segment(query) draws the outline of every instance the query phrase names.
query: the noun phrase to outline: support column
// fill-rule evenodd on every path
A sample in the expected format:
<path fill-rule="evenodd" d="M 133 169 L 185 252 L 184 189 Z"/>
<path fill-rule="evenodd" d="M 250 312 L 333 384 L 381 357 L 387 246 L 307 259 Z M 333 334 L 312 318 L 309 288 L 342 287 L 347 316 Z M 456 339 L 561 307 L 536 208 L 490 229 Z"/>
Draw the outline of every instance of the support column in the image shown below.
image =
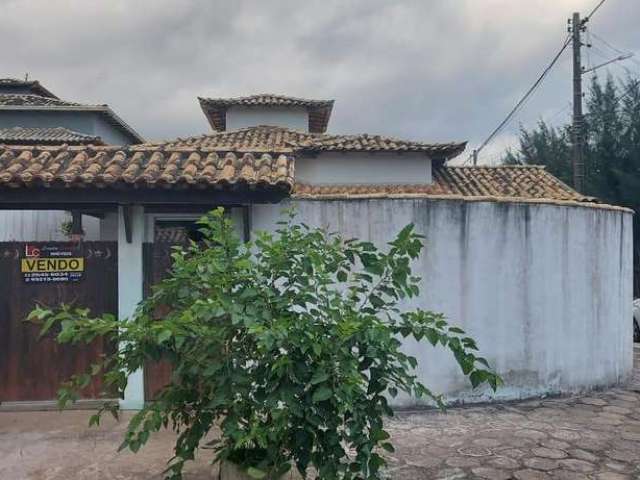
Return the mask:
<path fill-rule="evenodd" d="M 143 256 L 144 226 L 144 208 L 140 206 L 118 206 L 118 314 L 120 319 L 130 317 L 138 304 L 143 298 Z M 143 370 L 141 369 L 129 375 L 127 386 L 124 393 L 124 398 L 120 400 L 120 408 L 126 410 L 134 410 L 141 409 L 144 405 L 144 385 Z"/>

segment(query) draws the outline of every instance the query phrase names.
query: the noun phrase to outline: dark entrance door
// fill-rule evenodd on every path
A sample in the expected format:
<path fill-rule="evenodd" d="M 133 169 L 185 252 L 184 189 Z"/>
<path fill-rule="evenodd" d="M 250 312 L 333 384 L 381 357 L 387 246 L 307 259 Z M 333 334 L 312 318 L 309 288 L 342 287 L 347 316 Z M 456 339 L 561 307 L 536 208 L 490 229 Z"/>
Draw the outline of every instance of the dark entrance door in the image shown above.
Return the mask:
<path fill-rule="evenodd" d="M 172 264 L 171 254 L 175 245 L 185 245 L 180 239 L 168 238 L 167 241 L 157 241 L 153 243 L 144 243 L 143 248 L 144 270 L 144 296 L 147 297 L 151 292 L 153 286 L 167 276 Z M 145 400 L 153 400 L 161 389 L 170 382 L 172 369 L 169 361 L 161 361 L 155 362 L 149 362 L 145 365 L 144 378 Z M 160 317 L 166 313 L 165 307 L 159 307 L 155 312 L 156 318 Z"/>
<path fill-rule="evenodd" d="M 112 313 L 117 315 L 117 242 L 84 242 L 79 244 L 60 242 L 0 242 L 0 402 L 53 400 L 61 383 L 69 378 L 72 374 L 85 372 L 100 355 L 115 348 L 101 339 L 88 346 L 77 346 L 59 345 L 54 339 L 55 331 L 39 340 L 39 327 L 23 321 L 37 303 L 51 307 L 66 303 L 89 308 L 93 314 Z M 101 390 L 100 381 L 94 381 L 83 393 L 84 398 L 97 398 Z M 34 261 L 39 258 L 54 259 L 37 265 Z M 70 258 L 77 259 L 70 265 L 61 261 Z"/>

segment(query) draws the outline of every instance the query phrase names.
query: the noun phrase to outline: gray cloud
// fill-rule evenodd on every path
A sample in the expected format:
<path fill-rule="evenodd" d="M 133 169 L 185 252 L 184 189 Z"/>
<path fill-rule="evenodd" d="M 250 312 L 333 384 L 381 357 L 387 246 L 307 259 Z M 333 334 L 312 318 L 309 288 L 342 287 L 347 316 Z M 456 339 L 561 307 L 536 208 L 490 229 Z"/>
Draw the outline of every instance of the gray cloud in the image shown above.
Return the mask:
<path fill-rule="evenodd" d="M 26 71 L 64 99 L 108 104 L 149 140 L 203 133 L 209 128 L 197 104 L 196 95 L 226 96 L 271 92 L 337 100 L 330 130 L 338 132 L 372 132 L 426 140 L 465 139 L 477 144 L 501 120 L 557 50 L 566 34 L 566 19 L 575 9 L 587 14 L 596 0 L 457 0 L 383 1 L 379 0 L 303 2 L 296 1 L 114 0 L 103 2 L 81 0 L 1 1 L 0 56 L 3 76 L 22 76 Z M 487 151 L 490 158 L 513 141 L 519 121 L 531 126 L 540 116 L 560 121 L 565 118 L 561 111 L 570 99 L 570 58 L 566 55 L 520 116 Z M 640 15 L 640 2 L 633 0 L 609 0 L 591 21 L 592 30 L 620 48 L 640 51 L 640 33 L 635 24 Z M 594 64 L 600 62 L 596 50 L 589 53 Z M 640 72 L 640 63 L 627 62 L 630 68 Z M 611 74 L 625 74 L 618 66 L 612 66 Z"/>

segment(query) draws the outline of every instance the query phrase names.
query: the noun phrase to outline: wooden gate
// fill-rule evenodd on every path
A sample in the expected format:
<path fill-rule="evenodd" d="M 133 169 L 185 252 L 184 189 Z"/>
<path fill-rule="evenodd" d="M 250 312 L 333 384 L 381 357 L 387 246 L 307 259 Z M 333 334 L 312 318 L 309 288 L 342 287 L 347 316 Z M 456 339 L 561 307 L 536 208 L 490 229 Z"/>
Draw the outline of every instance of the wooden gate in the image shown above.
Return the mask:
<path fill-rule="evenodd" d="M 66 380 L 73 374 L 86 371 L 99 355 L 112 350 L 113 346 L 102 340 L 98 340 L 87 346 L 60 345 L 54 340 L 55 331 L 40 339 L 38 326 L 25 322 L 25 318 L 37 303 L 51 308 L 64 303 L 90 308 L 92 314 L 117 313 L 117 242 L 90 242 L 76 243 L 54 242 L 0 242 L 0 402 L 53 400 L 61 382 Z M 100 381 L 95 381 L 82 392 L 84 398 L 97 398 L 101 388 Z"/>
<path fill-rule="evenodd" d="M 144 284 L 144 296 L 147 297 L 151 292 L 152 286 L 159 282 L 166 277 L 171 267 L 172 263 L 171 253 L 174 246 L 184 244 L 170 241 L 165 242 L 146 243 L 143 246 Z M 169 383 L 171 378 L 171 367 L 169 362 L 162 361 L 145 364 L 144 378 L 145 400 L 153 400 L 160 389 Z M 161 307 L 155 315 L 161 315 L 164 313 Z"/>

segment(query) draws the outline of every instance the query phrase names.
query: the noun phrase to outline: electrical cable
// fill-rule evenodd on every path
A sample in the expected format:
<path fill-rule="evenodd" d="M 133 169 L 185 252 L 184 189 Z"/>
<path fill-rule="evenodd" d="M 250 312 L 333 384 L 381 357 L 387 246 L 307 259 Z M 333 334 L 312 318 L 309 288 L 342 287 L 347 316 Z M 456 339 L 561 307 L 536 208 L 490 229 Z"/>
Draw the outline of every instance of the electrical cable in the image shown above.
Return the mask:
<path fill-rule="evenodd" d="M 475 150 L 476 155 L 491 142 L 496 135 L 502 130 L 527 101 L 530 96 L 534 93 L 551 70 L 571 42 L 571 36 L 567 34 L 567 37 L 563 43 L 563 45 L 547 67 L 543 71 L 526 93 L 504 119 L 492 132 L 480 146 Z"/>
<path fill-rule="evenodd" d="M 591 12 L 585 19 L 584 21 L 585 23 L 591 19 L 591 18 L 606 1 L 607 0 L 601 0 L 594 8 Z"/>

